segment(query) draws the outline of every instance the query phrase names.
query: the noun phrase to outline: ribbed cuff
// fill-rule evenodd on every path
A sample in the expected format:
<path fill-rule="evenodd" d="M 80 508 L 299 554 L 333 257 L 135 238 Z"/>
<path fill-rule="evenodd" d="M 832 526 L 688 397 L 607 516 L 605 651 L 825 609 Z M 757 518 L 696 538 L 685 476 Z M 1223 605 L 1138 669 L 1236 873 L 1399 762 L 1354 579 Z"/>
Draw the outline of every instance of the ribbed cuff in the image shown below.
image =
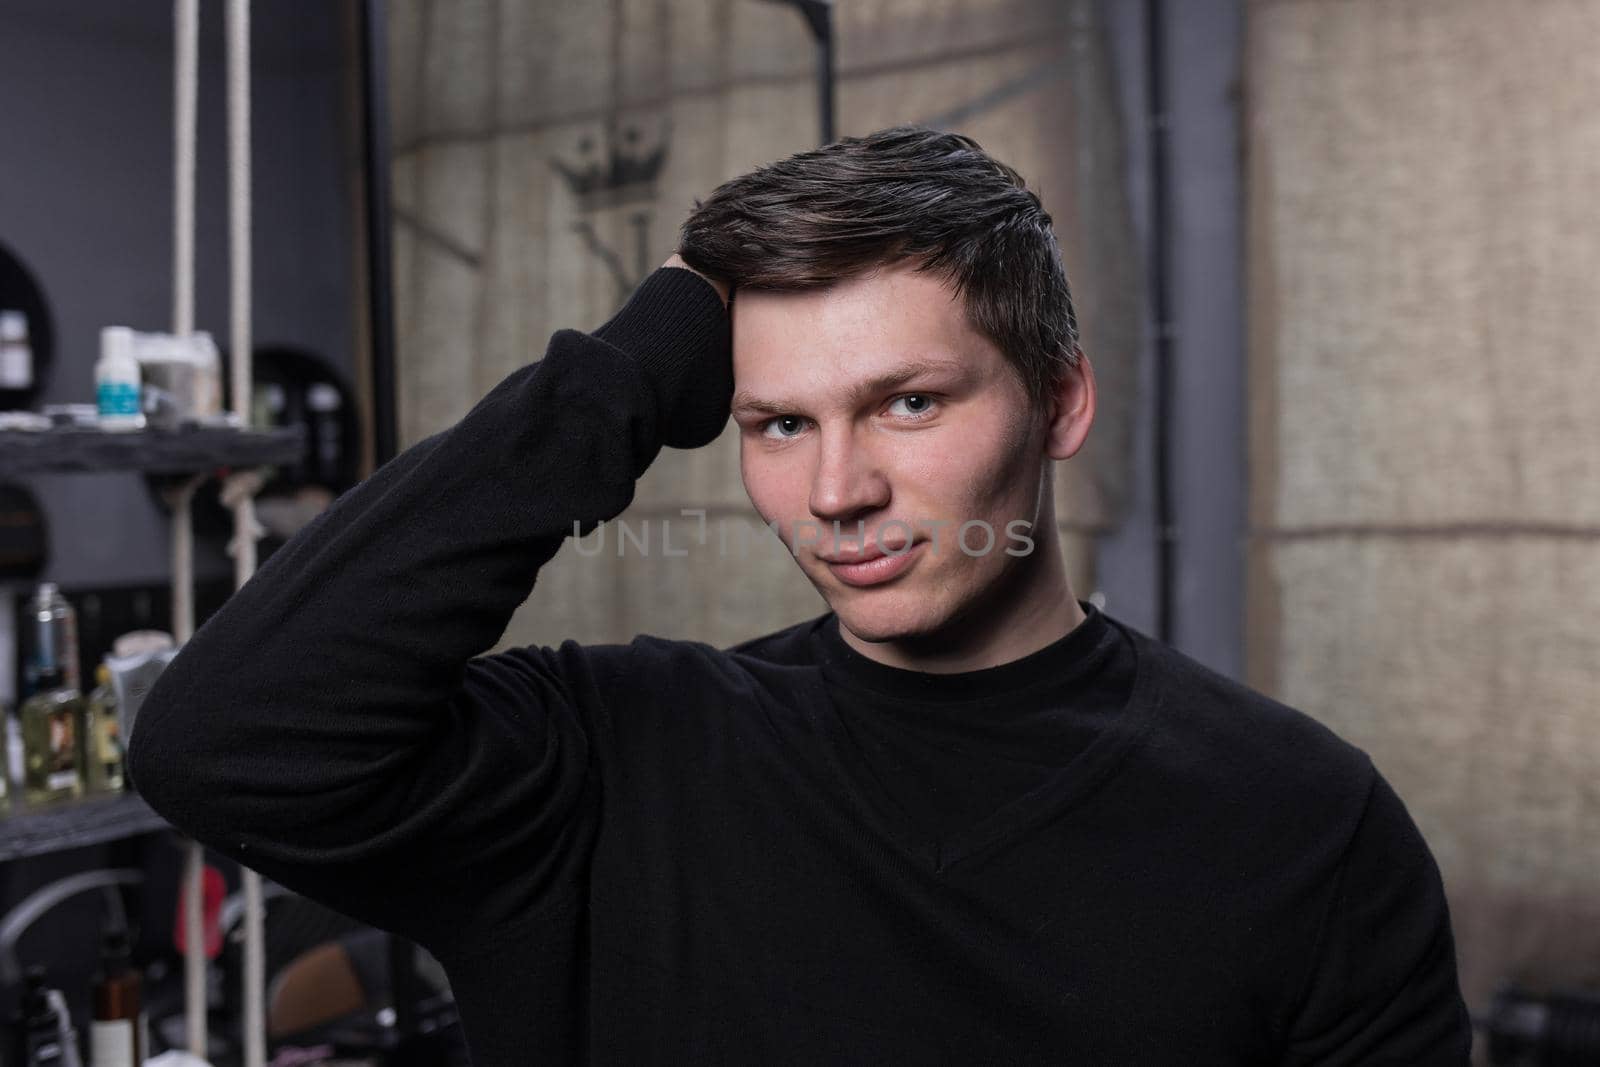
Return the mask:
<path fill-rule="evenodd" d="M 622 308 L 593 334 L 629 354 L 648 370 L 669 409 L 676 403 L 692 368 L 707 361 L 731 361 L 731 329 L 726 309 L 715 288 L 692 270 L 662 266 L 646 277 Z"/>

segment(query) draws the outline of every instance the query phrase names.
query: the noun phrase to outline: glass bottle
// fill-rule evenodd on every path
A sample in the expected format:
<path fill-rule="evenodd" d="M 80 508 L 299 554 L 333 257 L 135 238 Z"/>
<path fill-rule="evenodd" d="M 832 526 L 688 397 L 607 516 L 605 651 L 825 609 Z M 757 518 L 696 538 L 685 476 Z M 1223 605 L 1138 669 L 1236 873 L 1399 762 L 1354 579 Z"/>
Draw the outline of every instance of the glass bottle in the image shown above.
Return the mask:
<path fill-rule="evenodd" d="M 11 793 L 11 778 L 10 769 L 6 762 L 0 760 L 0 818 L 10 814 L 12 810 Z M 8 728 L 0 733 L 0 742 L 4 741 L 9 732 L 12 714 L 9 702 L 0 698 L 0 725 Z"/>
<path fill-rule="evenodd" d="M 82 716 L 82 698 L 77 690 L 65 686 L 64 673 L 59 666 L 52 666 L 39 674 L 39 689 L 22 704 L 20 714 L 24 748 L 24 797 L 29 806 L 82 797 L 84 789 L 84 777 L 79 758 L 78 729 Z"/>
<path fill-rule="evenodd" d="M 132 964 L 129 932 L 119 927 L 103 930 L 101 966 L 91 991 L 92 1007 L 91 1042 L 93 1067 L 140 1067 L 145 1062 L 143 1014 L 141 1003 L 142 975 Z"/>
<path fill-rule="evenodd" d="M 54 582 L 41 582 L 29 606 L 30 627 L 33 641 L 33 653 L 28 668 L 24 696 L 41 689 L 40 675 L 54 667 L 59 667 L 63 673 L 63 686 L 75 690 L 81 690 L 79 673 L 76 611 Z"/>
<path fill-rule="evenodd" d="M 96 686 L 83 701 L 83 718 L 78 735 L 80 743 L 80 764 L 84 770 L 86 792 L 92 794 L 121 791 L 124 786 L 123 749 L 120 737 L 116 695 L 112 685 L 109 667 L 102 662 L 96 669 Z"/>

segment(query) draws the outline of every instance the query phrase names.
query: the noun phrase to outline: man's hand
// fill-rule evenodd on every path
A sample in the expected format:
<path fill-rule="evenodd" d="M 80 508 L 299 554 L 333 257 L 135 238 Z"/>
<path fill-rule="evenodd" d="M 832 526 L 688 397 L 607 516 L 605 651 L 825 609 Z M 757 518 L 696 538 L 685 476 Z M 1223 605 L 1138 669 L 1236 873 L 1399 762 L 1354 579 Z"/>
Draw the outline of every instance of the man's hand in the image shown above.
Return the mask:
<path fill-rule="evenodd" d="M 675 253 L 661 266 L 688 270 L 703 278 L 715 288 L 722 301 L 725 308 L 729 305 L 730 288 L 729 284 L 696 271 L 685 262 L 679 254 Z"/>

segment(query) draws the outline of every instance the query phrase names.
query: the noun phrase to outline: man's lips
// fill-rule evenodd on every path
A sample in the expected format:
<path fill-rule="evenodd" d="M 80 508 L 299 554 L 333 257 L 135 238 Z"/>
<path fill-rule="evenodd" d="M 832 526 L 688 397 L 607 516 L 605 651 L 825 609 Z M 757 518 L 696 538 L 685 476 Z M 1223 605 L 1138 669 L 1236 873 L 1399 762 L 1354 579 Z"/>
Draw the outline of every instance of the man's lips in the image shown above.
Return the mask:
<path fill-rule="evenodd" d="M 844 550 L 832 555 L 819 554 L 819 558 L 828 563 L 845 564 L 863 563 L 890 554 L 903 554 L 910 547 L 903 541 L 899 544 L 886 546 L 870 545 L 852 550 Z"/>
<path fill-rule="evenodd" d="M 920 541 L 896 546 L 878 546 L 858 550 L 845 559 L 830 560 L 827 564 L 830 573 L 839 581 L 852 587 L 865 588 L 885 584 L 898 577 L 914 566 L 919 556 Z"/>

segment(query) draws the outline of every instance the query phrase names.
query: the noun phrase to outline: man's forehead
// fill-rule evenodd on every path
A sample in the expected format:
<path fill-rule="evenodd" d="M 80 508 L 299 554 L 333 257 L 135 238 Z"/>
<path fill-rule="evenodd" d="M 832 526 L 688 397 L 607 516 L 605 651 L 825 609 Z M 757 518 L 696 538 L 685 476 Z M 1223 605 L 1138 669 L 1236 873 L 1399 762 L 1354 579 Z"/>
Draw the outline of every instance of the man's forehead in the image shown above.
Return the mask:
<path fill-rule="evenodd" d="M 914 309 L 922 315 L 957 316 L 963 311 L 956 288 L 933 273 L 918 271 L 909 262 L 877 268 L 815 288 L 792 290 L 774 290 L 739 287 L 736 296 L 733 316 L 747 315 L 762 325 L 811 320 L 835 326 L 843 326 L 855 320 L 893 317 L 898 312 Z"/>
<path fill-rule="evenodd" d="M 740 291 L 733 315 L 735 407 L 791 410 L 799 401 L 854 400 L 871 391 L 935 375 L 968 379 L 981 374 L 991 361 L 982 338 L 967 324 L 965 308 L 949 285 L 932 274 L 916 272 L 909 264 L 898 264 L 821 289 L 794 292 Z"/>
<path fill-rule="evenodd" d="M 735 368 L 766 371 L 770 365 L 790 366 L 797 362 L 820 366 L 848 360 L 854 354 L 875 359 L 939 356 L 967 359 L 973 338 L 963 308 L 936 279 L 897 272 L 847 280 L 825 289 L 794 292 L 741 291 L 732 315 Z"/>

